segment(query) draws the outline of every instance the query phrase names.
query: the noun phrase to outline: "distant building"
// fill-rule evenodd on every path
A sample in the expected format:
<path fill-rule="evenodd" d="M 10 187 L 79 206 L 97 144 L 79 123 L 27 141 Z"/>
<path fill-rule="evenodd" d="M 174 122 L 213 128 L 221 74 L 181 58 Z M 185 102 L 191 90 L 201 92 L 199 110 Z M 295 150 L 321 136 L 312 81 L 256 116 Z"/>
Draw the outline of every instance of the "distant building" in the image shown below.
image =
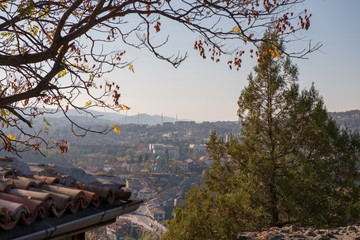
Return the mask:
<path fill-rule="evenodd" d="M 174 208 L 185 208 L 187 207 L 187 203 L 185 199 L 183 198 L 178 198 L 174 200 Z M 173 215 L 175 218 L 176 214 L 176 211 L 173 211 Z"/>
<path fill-rule="evenodd" d="M 168 159 L 162 156 L 158 156 L 154 164 L 152 164 L 151 168 L 151 172 L 156 173 L 164 172 L 168 172 L 169 170 L 169 166 Z"/>
<path fill-rule="evenodd" d="M 130 179 L 126 179 L 126 187 L 130 189 L 137 190 L 139 190 L 141 187 L 141 185 L 139 181 L 137 180 L 139 179 L 133 178 L 128 178 Z"/>
<path fill-rule="evenodd" d="M 132 172 L 132 173 L 141 172 L 142 169 L 145 169 L 145 165 L 143 164 L 135 163 L 133 164 L 128 164 L 127 167 L 127 171 Z"/>
<path fill-rule="evenodd" d="M 183 162 L 185 162 L 189 164 L 193 164 L 194 162 L 195 161 L 190 158 L 187 159 Z"/>
<path fill-rule="evenodd" d="M 179 187 L 174 187 L 159 194 L 155 197 L 149 201 L 148 200 L 145 204 L 146 207 L 155 206 L 160 208 L 172 206 L 174 203 L 174 199 L 179 198 L 181 198 L 183 194 L 183 190 Z"/>
<path fill-rule="evenodd" d="M 122 220 L 118 220 L 114 223 L 106 226 L 106 231 L 108 236 L 110 237 L 127 234 L 133 226 L 133 225 L 130 221 L 125 219 L 120 219 Z"/>
<path fill-rule="evenodd" d="M 169 158 L 173 158 L 177 159 L 179 155 L 179 147 L 170 145 L 160 144 L 149 144 L 149 151 L 154 154 L 159 155 L 165 156 L 166 152 L 166 150 L 169 157 Z"/>
<path fill-rule="evenodd" d="M 126 162 L 122 162 L 116 161 L 117 162 L 105 163 L 104 164 L 104 168 L 102 168 L 106 171 L 113 170 L 118 170 L 124 168 L 126 168 L 127 164 Z"/>
<path fill-rule="evenodd" d="M 155 190 L 148 188 L 144 188 L 140 190 L 139 190 L 138 194 L 138 198 L 142 200 L 148 200 L 152 198 L 157 195 L 157 192 Z"/>
<path fill-rule="evenodd" d="M 200 152 L 206 152 L 206 144 L 189 144 L 189 148 L 192 149 L 194 149 Z"/>
<path fill-rule="evenodd" d="M 187 162 L 181 162 L 176 164 L 176 168 L 178 172 L 183 173 L 187 172 L 189 168 L 189 166 Z"/>
<path fill-rule="evenodd" d="M 154 219 L 159 222 L 165 220 L 165 211 L 161 209 L 156 206 L 148 206 L 147 209 L 149 215 Z"/>
<path fill-rule="evenodd" d="M 185 199 L 183 198 L 178 198 L 174 200 L 174 207 L 178 207 L 183 208 L 187 207 L 187 203 Z"/>

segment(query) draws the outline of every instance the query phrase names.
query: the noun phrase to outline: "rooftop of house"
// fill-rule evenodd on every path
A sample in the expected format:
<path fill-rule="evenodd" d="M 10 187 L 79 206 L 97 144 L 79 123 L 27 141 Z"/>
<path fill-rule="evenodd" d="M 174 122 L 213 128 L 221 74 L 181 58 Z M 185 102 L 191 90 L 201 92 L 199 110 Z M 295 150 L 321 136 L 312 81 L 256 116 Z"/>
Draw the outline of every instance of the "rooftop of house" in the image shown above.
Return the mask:
<path fill-rule="evenodd" d="M 87 174 L 81 169 L 68 169 L 49 164 L 28 164 L 13 158 L 1 157 L 0 162 L 0 231 L 1 239 L 50 239 L 71 236 L 99 226 L 114 222 L 117 216 L 135 211 L 141 204 L 142 200 L 130 200 L 131 192 L 123 188 L 124 184 L 117 182 L 105 177 L 98 177 Z"/>
<path fill-rule="evenodd" d="M 143 188 L 139 190 L 139 193 L 149 194 L 156 193 L 156 191 L 152 189 L 148 188 Z"/>
<path fill-rule="evenodd" d="M 149 206 L 148 209 L 152 214 L 165 214 L 165 211 L 155 206 Z"/>

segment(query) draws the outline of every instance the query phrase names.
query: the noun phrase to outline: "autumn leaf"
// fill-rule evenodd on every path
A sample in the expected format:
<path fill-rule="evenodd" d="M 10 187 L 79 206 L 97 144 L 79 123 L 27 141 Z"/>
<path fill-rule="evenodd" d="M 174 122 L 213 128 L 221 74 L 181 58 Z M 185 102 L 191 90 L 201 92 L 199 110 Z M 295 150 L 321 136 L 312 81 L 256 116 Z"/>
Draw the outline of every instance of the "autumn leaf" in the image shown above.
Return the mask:
<path fill-rule="evenodd" d="M 67 69 L 65 69 L 61 71 L 58 73 L 58 78 L 64 77 L 68 72 Z"/>
<path fill-rule="evenodd" d="M 269 49 L 270 54 L 275 57 L 275 58 L 280 59 L 282 58 L 280 54 L 277 49 L 276 47 L 274 52 L 272 49 Z"/>
<path fill-rule="evenodd" d="M 134 71 L 134 69 L 132 64 L 129 64 L 129 68 L 128 69 L 132 71 L 133 73 Z"/>
<path fill-rule="evenodd" d="M 241 35 L 242 34 L 240 30 L 236 27 L 233 27 L 233 30 L 237 33 Z"/>
<path fill-rule="evenodd" d="M 52 127 L 52 125 L 48 122 L 46 118 L 44 116 L 43 120 L 46 124 L 47 126 Z"/>
<path fill-rule="evenodd" d="M 281 59 L 282 58 L 280 54 L 277 49 L 276 47 L 275 49 L 275 56 L 277 59 Z"/>
<path fill-rule="evenodd" d="M 92 101 L 90 100 L 86 102 L 85 106 L 87 107 L 91 105 L 92 103 Z"/>
<path fill-rule="evenodd" d="M 118 107 L 120 107 L 121 110 L 130 110 L 130 107 L 127 106 L 123 104 L 119 104 Z"/>
<path fill-rule="evenodd" d="M 157 22 L 157 23 L 154 27 L 156 31 L 157 32 L 161 31 L 160 30 L 161 23 L 159 22 Z"/>
<path fill-rule="evenodd" d="M 15 136 L 14 138 L 14 133 L 10 133 L 12 134 L 7 135 L 8 138 L 13 141 L 17 141 L 18 140 Z"/>
<path fill-rule="evenodd" d="M 115 132 L 119 134 L 120 134 L 120 130 L 115 123 L 114 125 L 113 123 L 114 128 L 113 126 L 114 132 Z"/>
<path fill-rule="evenodd" d="M 0 7 L 7 8 L 6 3 L 7 5 L 7 1 L 3 1 L 0 3 Z"/>

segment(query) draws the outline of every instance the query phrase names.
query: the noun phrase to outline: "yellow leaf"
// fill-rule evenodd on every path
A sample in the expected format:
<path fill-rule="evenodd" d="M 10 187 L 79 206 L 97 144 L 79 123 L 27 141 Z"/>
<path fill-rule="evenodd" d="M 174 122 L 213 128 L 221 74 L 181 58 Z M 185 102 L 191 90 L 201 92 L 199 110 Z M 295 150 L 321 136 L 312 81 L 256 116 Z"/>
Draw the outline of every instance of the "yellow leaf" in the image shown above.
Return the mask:
<path fill-rule="evenodd" d="M 115 132 L 119 134 L 120 134 L 120 130 L 115 123 L 114 125 L 113 123 L 114 128 L 113 126 L 114 132 Z"/>
<path fill-rule="evenodd" d="M 275 54 L 273 50 L 271 49 L 269 49 L 270 54 L 273 56 L 275 56 Z"/>
<path fill-rule="evenodd" d="M 134 71 L 134 69 L 132 64 L 129 64 L 129 68 L 128 69 L 132 71 L 133 73 Z"/>
<path fill-rule="evenodd" d="M 43 120 L 49 127 L 53 127 L 52 126 L 47 120 L 44 116 L 43 119 Z"/>
<path fill-rule="evenodd" d="M 277 49 L 276 47 L 275 49 L 275 56 L 277 59 L 281 59 L 282 58 L 280 54 Z"/>
<path fill-rule="evenodd" d="M 236 33 L 241 34 L 242 34 L 240 30 L 236 27 L 233 27 L 233 29 Z"/>
<path fill-rule="evenodd" d="M 130 107 L 127 106 L 123 104 L 119 104 L 118 107 L 120 107 L 121 110 L 130 110 Z"/>
<path fill-rule="evenodd" d="M 14 138 L 14 133 L 12 133 L 6 136 L 11 140 L 16 141 L 18 140 L 15 136 Z"/>
<path fill-rule="evenodd" d="M 91 105 L 92 103 L 92 101 L 90 100 L 86 102 L 85 106 L 87 107 Z"/>
<path fill-rule="evenodd" d="M 63 70 L 58 73 L 58 78 L 64 77 L 68 72 L 68 70 L 66 69 Z"/>

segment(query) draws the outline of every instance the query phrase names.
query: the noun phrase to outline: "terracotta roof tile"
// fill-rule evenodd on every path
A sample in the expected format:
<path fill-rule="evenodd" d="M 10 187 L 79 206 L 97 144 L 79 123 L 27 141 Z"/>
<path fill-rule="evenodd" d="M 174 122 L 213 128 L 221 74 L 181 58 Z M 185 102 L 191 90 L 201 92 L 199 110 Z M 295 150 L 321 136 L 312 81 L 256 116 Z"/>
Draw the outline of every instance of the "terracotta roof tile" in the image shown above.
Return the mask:
<path fill-rule="evenodd" d="M 25 225 L 36 224 L 35 221 L 48 218 L 52 216 L 59 218 L 66 214 L 74 214 L 85 209 L 92 207 L 99 207 L 115 203 L 115 201 L 120 201 L 122 206 L 128 202 L 132 209 L 133 204 L 129 199 L 132 193 L 123 189 L 124 184 L 117 184 L 107 179 L 105 181 L 107 185 L 102 184 L 94 176 L 89 176 L 81 170 L 70 170 L 51 165 L 28 165 L 23 163 L 18 160 L 9 158 L 0 158 L 0 231 L 9 230 L 15 228 L 20 222 Z M 78 183 L 73 176 L 68 174 L 72 172 L 77 173 L 81 180 Z M 140 204 L 140 200 L 134 204 Z M 85 179 L 85 183 L 81 181 Z"/>
<path fill-rule="evenodd" d="M 8 193 L 16 196 L 25 197 L 23 198 L 33 199 L 41 201 L 45 204 L 47 210 L 48 209 L 49 209 L 51 205 L 55 204 L 54 203 L 54 200 L 51 194 L 49 193 L 40 192 L 27 190 L 19 189 L 14 189 L 10 188 L 7 192 Z"/>
<path fill-rule="evenodd" d="M 96 193 L 102 201 L 104 201 L 111 204 L 114 201 L 115 197 L 113 192 L 111 188 L 98 186 L 92 185 L 86 185 L 82 188 L 85 190 Z"/>
<path fill-rule="evenodd" d="M 9 184 L 2 182 L 0 182 L 0 192 L 7 192 L 9 189 L 10 188 L 14 185 L 13 184 Z"/>
<path fill-rule="evenodd" d="M 23 189 L 28 189 L 32 187 L 38 188 L 38 184 L 34 179 L 24 178 L 18 177 L 20 178 L 14 179 L 9 179 L 6 181 L 11 182 L 15 185 L 16 188 Z"/>
<path fill-rule="evenodd" d="M 33 175 L 33 178 L 39 180 L 43 181 L 48 184 L 51 184 L 60 183 L 60 182 L 59 178 L 54 177 L 42 176 L 37 175 Z"/>

